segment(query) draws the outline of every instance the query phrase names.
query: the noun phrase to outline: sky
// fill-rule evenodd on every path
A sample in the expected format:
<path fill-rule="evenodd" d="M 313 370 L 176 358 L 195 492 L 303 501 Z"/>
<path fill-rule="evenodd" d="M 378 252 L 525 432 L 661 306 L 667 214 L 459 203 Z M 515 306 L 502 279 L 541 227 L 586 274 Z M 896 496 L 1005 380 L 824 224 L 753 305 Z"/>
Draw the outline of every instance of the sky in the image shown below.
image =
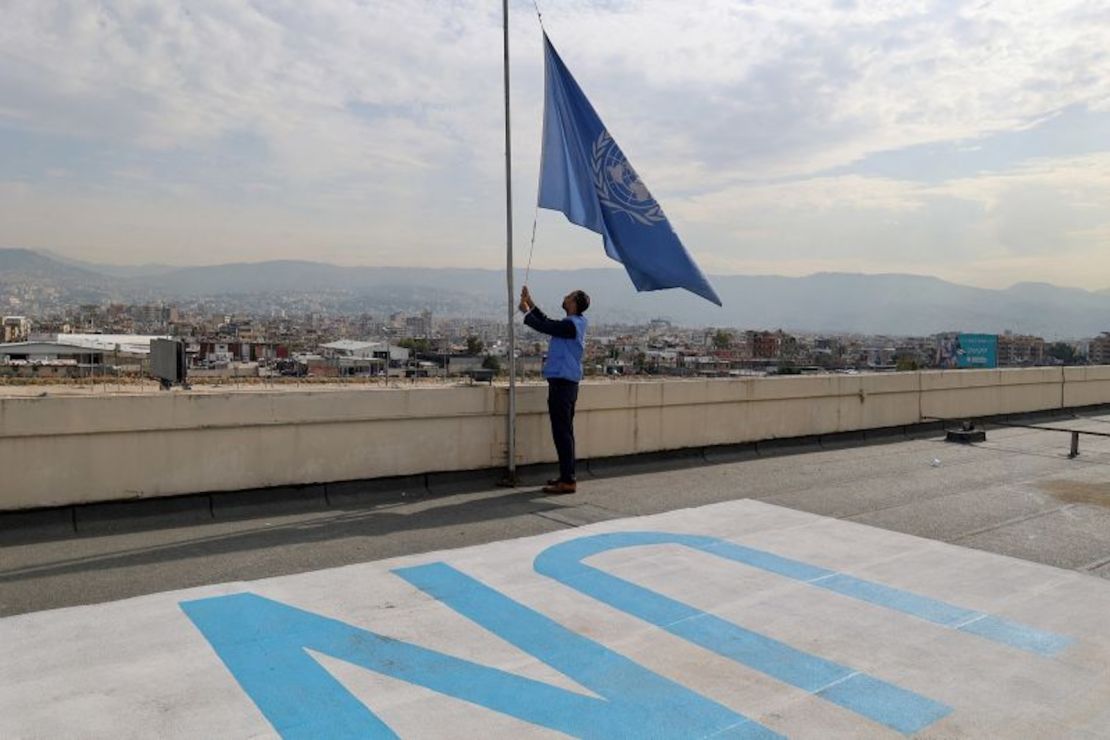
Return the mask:
<path fill-rule="evenodd" d="M 1110 2 L 1104 0 L 913 1 L 544 0 L 539 3 L 552 42 L 704 271 L 711 274 L 915 273 L 986 288 L 1034 281 L 1094 289 L 1110 289 Z M 0 246 L 36 248 L 91 262 L 195 264 L 301 258 L 352 265 L 504 268 L 505 201 L 501 7 L 497 0 L 155 0 L 0 0 Z M 517 267 L 529 260 L 539 163 L 543 88 L 541 37 L 533 2 L 510 2 L 514 241 Z M 597 235 L 569 224 L 560 213 L 540 211 L 531 263 L 537 270 L 610 266 Z"/>

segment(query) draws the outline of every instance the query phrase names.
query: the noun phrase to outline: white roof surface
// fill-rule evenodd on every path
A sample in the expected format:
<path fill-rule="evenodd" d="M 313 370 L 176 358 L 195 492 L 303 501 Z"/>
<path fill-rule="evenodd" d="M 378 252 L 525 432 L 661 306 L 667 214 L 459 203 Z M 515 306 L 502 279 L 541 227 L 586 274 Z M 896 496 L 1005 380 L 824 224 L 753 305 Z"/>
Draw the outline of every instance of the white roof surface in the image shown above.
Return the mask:
<path fill-rule="evenodd" d="M 155 339 L 170 339 L 170 336 L 148 335 L 135 335 L 125 334 L 121 335 L 107 334 L 57 334 L 57 342 L 100 351 L 115 351 L 118 345 L 119 351 L 137 354 L 149 354 L 151 341 Z"/>

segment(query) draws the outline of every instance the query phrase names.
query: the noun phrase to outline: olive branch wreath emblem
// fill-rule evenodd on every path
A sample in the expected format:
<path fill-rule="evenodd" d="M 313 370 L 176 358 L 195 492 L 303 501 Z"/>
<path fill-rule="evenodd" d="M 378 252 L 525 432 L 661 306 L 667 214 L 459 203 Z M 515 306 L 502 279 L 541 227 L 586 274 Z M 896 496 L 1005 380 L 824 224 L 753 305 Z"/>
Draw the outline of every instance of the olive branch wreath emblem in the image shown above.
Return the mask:
<path fill-rule="evenodd" d="M 607 174 L 604 167 L 604 156 L 608 148 L 615 145 L 607 131 L 603 130 L 593 145 L 592 150 L 592 164 L 595 188 L 598 194 L 600 202 L 606 207 L 613 211 L 623 213 L 642 225 L 650 226 L 666 220 L 661 208 L 654 199 L 647 202 L 643 209 L 634 209 L 623 203 L 618 202 L 610 189 Z M 630 166 L 620 153 L 626 166 Z"/>

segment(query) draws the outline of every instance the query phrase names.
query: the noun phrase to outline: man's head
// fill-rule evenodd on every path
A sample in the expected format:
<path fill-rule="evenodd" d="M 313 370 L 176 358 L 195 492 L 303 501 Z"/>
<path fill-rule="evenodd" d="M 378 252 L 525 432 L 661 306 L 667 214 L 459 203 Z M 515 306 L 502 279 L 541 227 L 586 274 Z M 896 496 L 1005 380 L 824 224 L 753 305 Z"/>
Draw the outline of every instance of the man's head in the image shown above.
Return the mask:
<path fill-rule="evenodd" d="M 562 303 L 562 307 L 568 315 L 580 315 L 586 311 L 590 304 L 590 298 L 583 290 L 575 290 L 566 295 Z"/>

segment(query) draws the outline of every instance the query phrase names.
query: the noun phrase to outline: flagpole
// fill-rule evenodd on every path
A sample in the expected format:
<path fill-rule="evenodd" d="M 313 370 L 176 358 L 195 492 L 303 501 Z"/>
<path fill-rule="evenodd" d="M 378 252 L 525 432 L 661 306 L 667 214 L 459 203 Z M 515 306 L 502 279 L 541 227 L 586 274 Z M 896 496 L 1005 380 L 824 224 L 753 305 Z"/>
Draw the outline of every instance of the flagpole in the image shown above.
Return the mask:
<path fill-rule="evenodd" d="M 503 66 L 504 88 L 505 132 L 506 218 L 506 235 L 507 257 L 506 270 L 508 305 L 508 341 L 509 347 L 508 362 L 509 391 L 507 425 L 507 455 L 508 459 L 506 485 L 516 485 L 516 370 L 514 322 L 515 318 L 515 296 L 513 269 L 513 238 L 511 168 L 510 86 L 509 55 L 509 31 L 508 0 L 502 0 L 503 22 Z"/>

